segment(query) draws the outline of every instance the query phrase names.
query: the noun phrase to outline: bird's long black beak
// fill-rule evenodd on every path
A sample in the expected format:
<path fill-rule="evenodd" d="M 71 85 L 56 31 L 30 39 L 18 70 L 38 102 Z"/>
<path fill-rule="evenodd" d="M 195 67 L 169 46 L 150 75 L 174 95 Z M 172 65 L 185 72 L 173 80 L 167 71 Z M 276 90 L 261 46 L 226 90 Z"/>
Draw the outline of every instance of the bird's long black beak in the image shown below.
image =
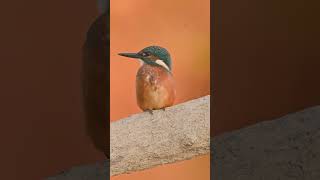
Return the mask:
<path fill-rule="evenodd" d="M 141 58 L 141 56 L 139 54 L 135 53 L 119 53 L 118 55 L 131 58 Z"/>

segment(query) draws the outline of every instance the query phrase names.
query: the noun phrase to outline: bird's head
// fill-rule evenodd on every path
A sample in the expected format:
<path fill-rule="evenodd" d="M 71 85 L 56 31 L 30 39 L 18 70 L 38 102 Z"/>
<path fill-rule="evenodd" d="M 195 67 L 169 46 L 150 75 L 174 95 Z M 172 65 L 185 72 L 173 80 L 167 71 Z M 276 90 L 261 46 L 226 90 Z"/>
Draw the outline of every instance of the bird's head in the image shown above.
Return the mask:
<path fill-rule="evenodd" d="M 119 55 L 131 58 L 134 58 L 139 59 L 143 61 L 143 63 L 150 64 L 148 65 L 160 66 L 166 69 L 171 72 L 172 65 L 171 62 L 171 58 L 169 52 L 164 48 L 157 46 L 150 46 L 143 49 L 137 53 L 119 53 Z"/>

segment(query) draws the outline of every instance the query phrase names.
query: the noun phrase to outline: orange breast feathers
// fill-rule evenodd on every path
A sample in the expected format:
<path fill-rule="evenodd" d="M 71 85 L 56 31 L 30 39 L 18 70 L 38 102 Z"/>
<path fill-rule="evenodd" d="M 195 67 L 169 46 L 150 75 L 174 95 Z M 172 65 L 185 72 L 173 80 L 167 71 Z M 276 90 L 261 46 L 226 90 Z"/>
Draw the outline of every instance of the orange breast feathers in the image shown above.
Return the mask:
<path fill-rule="evenodd" d="M 164 68 L 160 66 L 154 66 L 146 64 L 141 66 L 137 73 L 136 80 L 136 89 L 137 101 L 138 105 L 143 111 L 150 110 L 162 109 L 169 106 L 172 106 L 174 102 L 176 94 L 174 82 L 173 78 L 171 73 Z"/>

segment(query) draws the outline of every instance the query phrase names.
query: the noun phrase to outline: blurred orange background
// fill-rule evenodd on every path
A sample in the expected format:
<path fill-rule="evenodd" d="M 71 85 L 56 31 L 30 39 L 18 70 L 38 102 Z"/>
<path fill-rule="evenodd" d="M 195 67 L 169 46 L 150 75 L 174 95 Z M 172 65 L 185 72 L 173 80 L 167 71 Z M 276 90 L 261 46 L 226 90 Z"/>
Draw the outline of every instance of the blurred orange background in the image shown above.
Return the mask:
<path fill-rule="evenodd" d="M 177 93 L 176 104 L 200 97 L 210 94 L 210 0 L 198 0 L 176 1 L 162 0 L 164 1 L 146 0 L 133 1 L 127 0 L 111 1 L 110 24 L 110 42 L 111 46 L 110 53 L 110 99 L 110 118 L 112 122 L 133 114 L 141 112 L 136 104 L 135 85 L 135 79 L 136 73 L 140 65 L 137 60 L 121 57 L 116 54 L 123 52 L 138 52 L 143 48 L 152 45 L 158 45 L 164 47 L 170 52 L 173 63 L 173 73 L 176 83 Z M 122 175 L 110 178 L 114 180 L 156 179 L 177 180 L 206 180 L 210 178 L 210 166 L 209 155 L 190 160 L 162 166 L 147 170 L 126 175 Z"/>

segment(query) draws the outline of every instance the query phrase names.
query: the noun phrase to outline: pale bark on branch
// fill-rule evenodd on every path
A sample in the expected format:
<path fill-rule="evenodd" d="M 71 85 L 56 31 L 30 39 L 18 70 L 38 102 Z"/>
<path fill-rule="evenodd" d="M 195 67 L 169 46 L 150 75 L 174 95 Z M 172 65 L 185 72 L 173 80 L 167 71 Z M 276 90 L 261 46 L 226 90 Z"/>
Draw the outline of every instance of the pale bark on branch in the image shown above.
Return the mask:
<path fill-rule="evenodd" d="M 111 176 L 151 168 L 159 165 L 181 161 L 193 158 L 193 157 L 210 153 L 210 95 L 167 108 L 166 107 L 165 111 L 161 110 L 154 111 L 153 114 L 147 112 L 134 115 L 124 119 L 112 123 L 110 128 L 111 134 L 110 140 L 111 152 Z"/>

